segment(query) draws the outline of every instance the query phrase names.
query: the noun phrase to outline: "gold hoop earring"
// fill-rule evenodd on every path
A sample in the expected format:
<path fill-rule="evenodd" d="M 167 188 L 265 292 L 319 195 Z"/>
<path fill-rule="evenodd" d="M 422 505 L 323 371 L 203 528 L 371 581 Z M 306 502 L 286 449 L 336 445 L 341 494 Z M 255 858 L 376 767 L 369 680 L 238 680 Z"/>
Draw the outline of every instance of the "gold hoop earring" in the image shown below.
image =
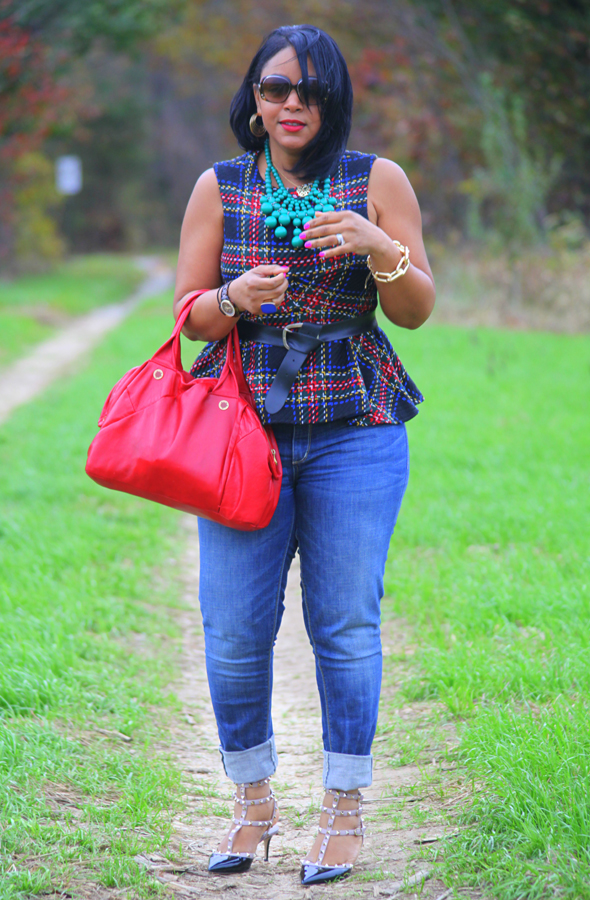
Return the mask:
<path fill-rule="evenodd" d="M 251 131 L 254 136 L 259 138 L 263 137 L 266 133 L 266 129 L 262 121 L 262 117 L 255 113 L 250 118 L 249 122 L 249 126 Z M 260 122 L 257 120 L 260 119 Z"/>

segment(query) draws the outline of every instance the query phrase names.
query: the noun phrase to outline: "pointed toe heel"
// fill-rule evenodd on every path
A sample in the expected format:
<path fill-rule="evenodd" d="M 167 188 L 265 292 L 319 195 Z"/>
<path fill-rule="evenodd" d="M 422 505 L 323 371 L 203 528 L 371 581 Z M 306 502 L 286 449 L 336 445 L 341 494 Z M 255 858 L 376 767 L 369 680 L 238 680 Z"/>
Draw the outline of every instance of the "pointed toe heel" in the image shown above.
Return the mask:
<path fill-rule="evenodd" d="M 352 865 L 338 866 L 321 866 L 314 864 L 304 862 L 301 867 L 300 877 L 302 885 L 309 885 L 329 882 L 343 879 L 347 877 L 352 870 Z"/>
<path fill-rule="evenodd" d="M 247 871 L 251 868 L 252 858 L 237 855 L 214 852 L 209 858 L 208 871 L 218 874 L 235 874 Z"/>
<path fill-rule="evenodd" d="M 360 836 L 364 840 L 365 829 L 362 818 L 362 795 L 360 791 L 352 792 L 347 792 L 328 789 L 327 793 L 334 797 L 332 807 L 322 806 L 320 810 L 328 815 L 328 823 L 326 828 L 319 827 L 318 832 L 324 836 L 316 862 L 304 860 L 301 867 L 300 876 L 302 885 L 320 884 L 344 879 L 351 873 L 354 863 L 344 863 L 336 865 L 325 865 L 323 862 L 330 838 L 348 835 Z M 358 817 L 359 825 L 356 829 L 337 830 L 333 827 L 338 817 Z M 358 800 L 357 808 L 342 810 L 337 807 L 341 798 L 347 799 Z"/>
<path fill-rule="evenodd" d="M 208 871 L 216 875 L 235 874 L 248 871 L 256 854 L 246 852 L 232 853 L 233 843 L 236 835 L 244 826 L 263 827 L 267 828 L 257 843 L 264 843 L 265 861 L 268 861 L 271 838 L 279 832 L 279 826 L 277 821 L 278 805 L 272 788 L 267 796 L 251 800 L 246 798 L 246 789 L 252 787 L 258 787 L 270 784 L 270 778 L 258 782 L 239 784 L 234 798 L 235 802 L 241 806 L 241 814 L 239 819 L 234 816 L 228 838 L 227 853 L 215 852 L 210 855 L 208 866 Z M 247 816 L 249 807 L 267 803 L 273 800 L 273 812 L 270 820 L 248 820 Z"/>

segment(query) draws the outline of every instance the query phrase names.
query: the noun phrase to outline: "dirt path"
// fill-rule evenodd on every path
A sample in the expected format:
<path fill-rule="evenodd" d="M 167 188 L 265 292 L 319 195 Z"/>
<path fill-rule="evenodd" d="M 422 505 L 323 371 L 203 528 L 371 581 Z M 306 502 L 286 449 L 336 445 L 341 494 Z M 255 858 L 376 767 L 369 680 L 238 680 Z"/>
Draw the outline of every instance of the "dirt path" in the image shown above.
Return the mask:
<path fill-rule="evenodd" d="M 280 765 L 273 783 L 281 808 L 281 835 L 271 843 L 271 861 L 266 865 L 260 856 L 246 875 L 219 877 L 206 874 L 207 859 L 226 827 L 231 786 L 221 767 L 216 729 L 206 682 L 203 639 L 198 608 L 198 557 L 197 520 L 187 515 L 182 522 L 188 541 L 183 573 L 185 598 L 191 609 L 180 614 L 183 636 L 182 680 L 174 687 L 183 704 L 183 715 L 172 730 L 170 748 L 186 772 L 187 810 L 175 823 L 174 851 L 167 860 L 156 855 L 138 859 L 159 881 L 166 883 L 176 896 L 219 896 L 253 900 L 285 900 L 318 897 L 328 890 L 331 900 L 352 897 L 386 898 L 398 895 L 405 879 L 430 869 L 427 863 L 410 859 L 422 844 L 434 842 L 453 827 L 448 821 L 449 808 L 466 798 L 458 774 L 445 757 L 445 748 L 455 742 L 454 728 L 439 724 L 432 730 L 437 711 L 424 703 L 392 709 L 404 668 L 388 665 L 383 704 L 400 725 L 395 734 L 380 734 L 375 741 L 375 783 L 365 791 L 368 831 L 360 863 L 355 868 L 355 878 L 325 887 L 302 888 L 298 879 L 299 863 L 314 838 L 318 805 L 323 795 L 321 777 L 322 764 L 320 715 L 313 657 L 302 621 L 297 558 L 292 566 L 287 587 L 286 610 L 276 649 L 273 713 Z M 420 885 L 407 887 L 406 897 L 417 896 L 429 900 L 450 896 L 441 880 L 428 878 L 420 894 Z M 422 756 L 411 765 L 394 765 L 405 735 L 420 742 Z M 408 636 L 388 626 L 384 630 L 386 655 L 396 658 L 407 645 Z M 481 894 L 462 891 L 462 896 L 476 898 Z"/>
<path fill-rule="evenodd" d="M 139 257 L 136 262 L 147 273 L 147 277 L 135 292 L 124 302 L 98 308 L 86 315 L 78 318 L 51 338 L 38 345 L 27 355 L 0 372 L 0 424 L 8 418 L 14 409 L 32 400 L 58 378 L 72 373 L 81 357 L 99 342 L 108 332 L 114 328 L 145 298 L 172 287 L 174 276 L 173 270 L 159 259 L 151 257 Z"/>

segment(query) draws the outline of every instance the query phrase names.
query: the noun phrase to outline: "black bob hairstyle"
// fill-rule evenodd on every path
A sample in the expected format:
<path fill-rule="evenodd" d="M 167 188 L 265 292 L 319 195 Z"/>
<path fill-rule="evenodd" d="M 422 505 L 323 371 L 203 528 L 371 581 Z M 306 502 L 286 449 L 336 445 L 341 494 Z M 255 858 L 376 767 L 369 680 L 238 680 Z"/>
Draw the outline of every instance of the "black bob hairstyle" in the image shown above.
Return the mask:
<path fill-rule="evenodd" d="M 346 63 L 335 41 L 321 29 L 304 24 L 277 28 L 268 35 L 253 58 L 242 84 L 232 100 L 230 111 L 230 125 L 241 147 L 249 151 L 260 150 L 264 147 L 265 137 L 255 137 L 249 127 L 250 117 L 257 112 L 253 85 L 259 83 L 261 71 L 267 62 L 280 51 L 290 45 L 297 55 L 302 74 L 303 94 L 307 99 L 308 79 L 308 55 L 312 60 L 323 96 L 320 102 L 321 127 L 318 133 L 305 149 L 291 173 L 311 179 L 326 177 L 334 172 L 345 150 L 351 126 L 353 95 L 352 86 Z"/>

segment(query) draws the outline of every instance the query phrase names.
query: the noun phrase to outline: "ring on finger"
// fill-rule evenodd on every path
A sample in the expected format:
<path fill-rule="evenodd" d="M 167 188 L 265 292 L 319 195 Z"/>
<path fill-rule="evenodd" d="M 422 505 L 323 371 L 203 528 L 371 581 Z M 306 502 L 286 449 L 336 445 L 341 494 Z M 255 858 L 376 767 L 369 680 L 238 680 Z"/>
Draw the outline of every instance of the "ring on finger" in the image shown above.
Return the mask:
<path fill-rule="evenodd" d="M 342 234 L 337 232 L 336 236 L 337 242 L 337 246 L 342 246 L 345 244 L 345 240 Z"/>

